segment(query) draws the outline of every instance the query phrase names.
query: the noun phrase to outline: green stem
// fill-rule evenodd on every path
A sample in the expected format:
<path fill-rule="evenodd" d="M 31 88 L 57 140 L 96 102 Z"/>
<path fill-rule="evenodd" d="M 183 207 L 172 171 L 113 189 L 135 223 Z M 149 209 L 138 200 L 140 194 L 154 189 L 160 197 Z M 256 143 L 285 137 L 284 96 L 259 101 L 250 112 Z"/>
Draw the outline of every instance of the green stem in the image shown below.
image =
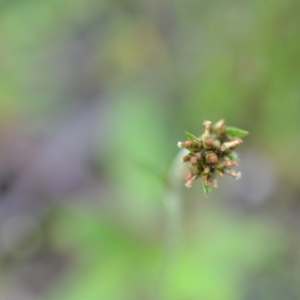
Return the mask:
<path fill-rule="evenodd" d="M 170 168 L 168 179 L 168 185 L 164 193 L 164 199 L 163 197 L 166 213 L 166 225 L 165 229 L 166 239 L 166 245 L 169 254 L 172 253 L 177 253 L 180 247 L 181 242 L 182 220 L 182 211 L 181 207 L 182 191 L 183 182 L 181 174 L 182 174 L 181 170 L 183 165 L 179 162 L 181 157 L 189 152 L 183 148 L 174 159 L 172 164 Z"/>
<path fill-rule="evenodd" d="M 181 174 L 182 163 L 180 163 L 180 158 L 189 152 L 185 149 L 182 149 L 174 159 L 171 165 L 168 178 L 168 183 L 165 190 L 163 194 L 163 201 L 165 209 L 166 215 L 165 232 L 165 252 L 162 263 L 159 277 L 159 281 L 156 289 L 157 293 L 153 299 L 164 299 L 163 290 L 166 285 L 168 276 L 172 266 L 177 257 L 180 252 L 181 245 L 182 241 L 182 209 L 181 205 L 183 180 L 182 179 Z"/>

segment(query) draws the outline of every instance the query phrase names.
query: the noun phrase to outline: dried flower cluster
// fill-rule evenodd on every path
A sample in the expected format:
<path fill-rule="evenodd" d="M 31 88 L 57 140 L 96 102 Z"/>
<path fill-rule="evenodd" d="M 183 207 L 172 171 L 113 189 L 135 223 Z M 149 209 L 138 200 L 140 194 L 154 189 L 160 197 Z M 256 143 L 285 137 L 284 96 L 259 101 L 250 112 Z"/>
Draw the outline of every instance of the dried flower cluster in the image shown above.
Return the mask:
<path fill-rule="evenodd" d="M 206 197 L 209 193 L 212 185 L 217 188 L 217 175 L 222 176 L 225 174 L 232 176 L 238 179 L 241 177 L 241 173 L 233 170 L 232 168 L 238 165 L 239 160 L 234 151 L 243 141 L 242 141 L 241 137 L 247 136 L 248 132 L 234 127 L 227 127 L 224 120 L 221 120 L 214 125 L 209 121 L 204 121 L 204 133 L 198 138 L 187 132 L 185 132 L 188 140 L 184 142 L 178 142 L 178 147 L 187 149 L 189 153 L 181 158 L 181 162 L 190 162 L 189 172 L 186 178 L 186 187 L 191 187 L 196 179 L 202 178 L 204 191 Z"/>

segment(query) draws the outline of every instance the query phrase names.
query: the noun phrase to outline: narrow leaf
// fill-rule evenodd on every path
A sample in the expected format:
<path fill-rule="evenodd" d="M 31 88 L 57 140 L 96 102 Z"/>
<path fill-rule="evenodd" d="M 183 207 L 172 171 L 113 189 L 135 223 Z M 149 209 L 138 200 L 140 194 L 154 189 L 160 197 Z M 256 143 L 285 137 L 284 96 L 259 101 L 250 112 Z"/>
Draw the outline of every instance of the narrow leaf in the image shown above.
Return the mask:
<path fill-rule="evenodd" d="M 211 186 L 209 185 L 205 185 L 204 181 L 203 183 L 202 181 L 203 185 L 203 190 L 206 198 L 207 197 L 208 197 L 209 194 L 211 190 Z"/>
<path fill-rule="evenodd" d="M 190 140 L 193 141 L 199 141 L 199 139 L 195 136 L 192 134 L 188 132 L 185 132 L 186 137 Z"/>
<path fill-rule="evenodd" d="M 231 160 L 239 162 L 240 161 L 239 157 L 233 154 L 227 154 L 227 155 Z"/>
<path fill-rule="evenodd" d="M 232 127 L 227 127 L 226 131 L 227 133 L 228 134 L 235 137 L 244 137 L 248 135 L 249 133 L 249 132 L 238 128 Z"/>

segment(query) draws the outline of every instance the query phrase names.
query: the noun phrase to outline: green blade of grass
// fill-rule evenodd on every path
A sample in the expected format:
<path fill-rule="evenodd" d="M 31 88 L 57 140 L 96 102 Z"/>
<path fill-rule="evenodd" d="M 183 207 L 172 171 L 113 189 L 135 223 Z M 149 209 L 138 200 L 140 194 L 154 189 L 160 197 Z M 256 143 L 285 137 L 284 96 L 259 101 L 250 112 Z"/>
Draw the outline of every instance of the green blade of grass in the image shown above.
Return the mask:
<path fill-rule="evenodd" d="M 250 133 L 249 132 L 235 127 L 227 127 L 226 131 L 228 135 L 230 135 L 234 137 L 239 137 L 241 138 L 246 136 Z"/>
<path fill-rule="evenodd" d="M 188 139 L 192 141 L 199 141 L 199 139 L 197 137 L 190 133 L 186 131 L 185 134 Z"/>
<path fill-rule="evenodd" d="M 228 156 L 231 160 L 239 162 L 240 160 L 238 156 L 233 154 L 227 154 L 227 158 Z"/>
<path fill-rule="evenodd" d="M 209 194 L 211 190 L 211 186 L 209 185 L 205 185 L 204 181 L 203 183 L 202 181 L 203 185 L 203 190 L 206 198 L 207 197 L 208 197 Z"/>

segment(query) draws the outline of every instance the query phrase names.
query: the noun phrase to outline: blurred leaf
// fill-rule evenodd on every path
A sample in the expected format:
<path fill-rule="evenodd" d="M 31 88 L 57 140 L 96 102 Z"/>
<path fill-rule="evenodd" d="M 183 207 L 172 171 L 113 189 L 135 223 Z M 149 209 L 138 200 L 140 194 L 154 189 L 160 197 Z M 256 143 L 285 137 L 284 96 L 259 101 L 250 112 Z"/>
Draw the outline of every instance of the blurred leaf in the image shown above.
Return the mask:
<path fill-rule="evenodd" d="M 250 132 L 234 127 L 227 127 L 227 131 L 226 129 L 227 134 L 228 134 L 235 137 L 244 137 L 248 135 L 249 133 Z"/>
<path fill-rule="evenodd" d="M 197 137 L 190 133 L 186 131 L 185 134 L 188 139 L 192 141 L 199 141 L 199 139 Z"/>
<path fill-rule="evenodd" d="M 55 290 L 51 291 L 47 299 L 51 299 L 78 300 L 83 298 L 90 300 L 104 299 L 115 300 L 123 299 L 125 300 L 147 298 L 139 295 L 152 290 L 152 285 L 157 275 L 157 270 L 160 266 L 161 260 L 161 250 L 157 247 L 155 242 L 150 238 L 141 239 L 139 235 L 128 228 L 125 223 L 115 221 L 103 216 L 99 217 L 98 213 L 74 209 L 71 211 L 57 211 L 55 216 L 56 222 L 52 230 L 52 240 L 54 244 L 60 251 L 67 252 L 71 250 L 76 260 L 84 260 L 84 265 L 72 268 L 66 278 L 61 280 Z M 73 230 L 75 223 L 78 229 Z"/>
<path fill-rule="evenodd" d="M 235 154 L 227 154 L 228 157 L 232 160 L 239 162 L 240 161 L 239 157 Z"/>
<path fill-rule="evenodd" d="M 206 185 L 203 181 L 203 188 L 205 196 L 205 197 L 209 197 L 208 196 L 211 190 L 211 186 L 210 185 Z"/>

